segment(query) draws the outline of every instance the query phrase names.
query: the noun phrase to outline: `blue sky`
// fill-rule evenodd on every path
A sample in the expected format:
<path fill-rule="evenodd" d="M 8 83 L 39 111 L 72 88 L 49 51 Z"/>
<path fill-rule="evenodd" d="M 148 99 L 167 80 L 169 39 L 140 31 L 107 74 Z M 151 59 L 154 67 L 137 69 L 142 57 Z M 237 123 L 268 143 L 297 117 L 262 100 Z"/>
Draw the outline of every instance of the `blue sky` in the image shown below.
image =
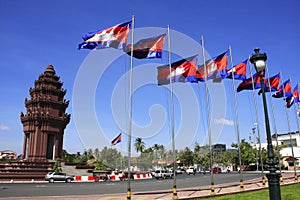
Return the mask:
<path fill-rule="evenodd" d="M 64 83 L 63 88 L 67 89 L 66 99 L 71 102 L 67 112 L 73 116 L 65 131 L 64 140 L 64 149 L 71 153 L 90 148 L 110 146 L 110 142 L 121 130 L 124 134 L 123 141 L 116 148 L 127 149 L 126 131 L 128 124 L 126 113 L 128 109 L 128 77 L 124 76 L 129 68 L 129 57 L 114 49 L 94 51 L 84 50 L 77 50 L 77 45 L 82 42 L 81 36 L 89 31 L 112 26 L 130 20 L 133 14 L 135 18 L 135 27 L 142 30 L 136 32 L 135 41 L 151 34 L 161 34 L 169 24 L 172 30 L 171 45 L 176 53 L 172 53 L 172 62 L 180 57 L 192 55 L 201 51 L 195 43 L 199 43 L 202 34 L 205 38 L 205 50 L 212 57 L 224 52 L 231 44 L 234 64 L 244 60 L 258 47 L 269 56 L 267 62 L 271 76 L 282 70 L 284 79 L 291 78 L 293 86 L 298 83 L 299 66 L 297 58 L 300 54 L 300 22 L 300 1 L 292 0 L 284 2 L 278 0 L 272 1 L 240 1 L 236 0 L 222 1 L 181 1 L 177 0 L 167 1 L 125 1 L 80 1 L 62 0 L 58 1 L 18 0 L 0 0 L 0 23 L 1 27 L 0 38 L 1 81 L 0 88 L 1 97 L 0 112 L 0 150 L 11 149 L 21 154 L 23 142 L 23 133 L 19 115 L 21 111 L 25 112 L 24 99 L 29 97 L 29 89 L 48 64 L 52 64 Z M 170 105 L 168 89 L 152 84 L 156 77 L 156 66 L 167 63 L 167 56 L 165 51 L 161 60 L 141 61 L 134 60 L 135 75 L 134 84 L 138 86 L 133 95 L 133 142 L 136 137 L 142 137 L 148 147 L 156 143 L 168 146 L 171 138 L 168 106 Z M 198 85 L 184 84 L 174 85 L 174 91 L 177 95 L 174 102 L 175 108 L 175 133 L 178 137 L 176 143 L 179 148 L 186 146 L 192 147 L 195 141 L 201 144 L 205 144 L 206 124 L 205 88 L 203 83 Z M 216 137 L 214 142 L 230 144 L 237 141 L 233 124 L 234 114 L 232 84 L 229 79 L 218 85 L 211 85 L 211 96 L 213 104 L 212 129 Z M 241 138 L 248 138 L 255 119 L 252 92 L 243 91 L 237 95 L 239 115 L 239 123 Z M 282 99 L 273 99 L 276 123 L 279 134 L 288 131 L 287 119 Z M 293 107 L 288 112 L 292 130 L 297 130 L 295 112 Z M 118 57 L 101 73 L 102 61 L 107 59 L 106 55 Z M 262 115 L 261 97 L 257 95 L 258 113 Z M 264 123 L 260 123 L 262 142 L 265 141 Z M 83 104 L 79 99 L 86 96 L 94 97 Z M 270 112 L 271 127 L 273 132 L 273 124 Z M 180 34 L 184 34 L 184 40 L 180 40 Z M 222 126 L 218 123 L 223 121 L 227 122 Z M 168 50 L 165 42 L 164 51 Z M 82 91 L 82 87 L 90 88 Z M 271 102 L 267 102 L 270 110 Z M 86 94 L 80 92 L 92 92 Z"/>

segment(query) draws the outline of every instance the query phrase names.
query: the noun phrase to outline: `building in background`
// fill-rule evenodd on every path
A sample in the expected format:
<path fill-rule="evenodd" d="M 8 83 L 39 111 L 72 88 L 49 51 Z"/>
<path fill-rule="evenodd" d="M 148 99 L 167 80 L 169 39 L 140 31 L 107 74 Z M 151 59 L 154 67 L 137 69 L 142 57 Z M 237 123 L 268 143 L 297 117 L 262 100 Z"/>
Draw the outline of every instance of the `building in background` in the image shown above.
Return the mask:
<path fill-rule="evenodd" d="M 226 144 L 214 144 L 212 147 L 214 153 L 221 153 L 226 151 Z"/>
<path fill-rule="evenodd" d="M 281 134 L 277 134 L 278 145 L 284 147 L 280 150 L 280 154 L 282 158 L 283 165 L 286 166 L 293 166 L 294 161 L 297 167 L 299 167 L 300 153 L 300 136 L 299 131 L 297 131 L 295 132 Z M 276 134 L 272 135 L 272 139 L 273 145 L 276 145 Z M 293 156 L 291 147 L 293 147 L 294 158 Z"/>

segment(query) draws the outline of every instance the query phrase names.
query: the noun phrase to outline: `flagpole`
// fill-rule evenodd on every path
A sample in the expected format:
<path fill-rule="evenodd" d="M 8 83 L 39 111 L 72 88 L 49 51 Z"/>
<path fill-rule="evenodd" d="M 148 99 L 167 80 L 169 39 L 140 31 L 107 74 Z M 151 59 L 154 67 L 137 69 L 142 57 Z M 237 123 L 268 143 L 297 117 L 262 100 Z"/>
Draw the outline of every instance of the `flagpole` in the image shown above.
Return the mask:
<path fill-rule="evenodd" d="M 251 65 L 249 67 L 250 71 L 250 75 L 252 79 L 252 88 L 254 104 L 255 109 L 256 121 L 255 123 L 257 127 L 258 138 L 259 144 L 260 163 L 261 165 L 262 182 L 262 186 L 265 187 L 265 180 L 263 164 L 262 154 L 261 141 L 260 133 L 260 129 L 258 121 L 259 121 L 258 116 L 258 111 L 256 97 L 255 93 L 254 82 L 252 70 Z M 249 58 L 248 60 L 250 60 L 250 55 Z"/>
<path fill-rule="evenodd" d="M 131 145 L 132 127 L 132 79 L 133 73 L 132 75 L 133 67 L 133 53 L 134 35 L 134 14 L 132 17 L 132 28 L 131 41 L 132 47 L 131 47 L 130 66 L 130 72 L 129 91 L 129 118 L 128 137 L 128 168 L 127 187 L 127 199 L 130 200 L 131 198 L 131 189 L 130 182 L 131 174 L 130 170 L 131 164 Z"/>
<path fill-rule="evenodd" d="M 294 106 L 295 116 L 298 132 L 300 135 L 300 128 L 298 119 L 297 112 L 296 103 L 294 99 Z M 295 182 L 298 182 L 298 176 L 297 175 L 293 178 L 295 178 Z M 298 92 L 299 90 L 299 85 L 298 87 Z M 298 102 L 297 103 L 298 105 Z"/>
<path fill-rule="evenodd" d="M 299 102 L 294 102 L 294 106 L 296 121 L 299 135 L 300 133 L 300 127 L 298 119 L 297 110 L 299 108 L 296 107 L 296 103 L 298 106 Z M 297 83 L 298 89 L 299 92 L 299 83 Z"/>
<path fill-rule="evenodd" d="M 292 143 L 291 129 L 290 120 L 289 118 L 287 105 L 283 106 L 285 107 L 286 115 L 288 124 L 288 128 L 290 141 L 290 145 L 293 159 L 294 175 L 294 181 L 296 182 L 298 181 L 298 177 L 297 176 L 295 162 L 294 151 Z M 285 87 L 282 82 L 283 98 L 287 98 L 285 96 Z M 290 80 L 290 85 L 291 83 L 291 78 Z"/>
<path fill-rule="evenodd" d="M 169 64 L 170 80 L 170 86 L 169 84 L 170 92 L 170 99 L 171 119 L 171 123 L 172 141 L 172 150 L 173 168 L 173 194 L 172 199 L 178 199 L 177 193 L 176 178 L 176 168 L 175 170 L 176 163 L 175 148 L 175 144 L 174 125 L 174 110 L 173 95 L 172 76 L 171 77 L 172 72 L 171 55 L 171 48 L 170 31 L 170 27 L 168 24 L 167 28 L 168 38 L 168 60 Z"/>
<path fill-rule="evenodd" d="M 272 92 L 270 82 L 270 76 L 268 68 L 268 66 L 266 66 L 267 75 L 268 77 L 267 82 L 268 80 L 269 94 L 269 99 L 271 103 L 271 107 L 273 123 L 273 127 L 275 132 L 276 144 L 277 154 L 279 167 L 280 175 L 280 184 L 283 184 L 282 171 L 281 166 L 280 151 L 278 141 L 278 133 L 276 123 L 274 109 L 274 103 L 272 97 Z"/>
<path fill-rule="evenodd" d="M 297 117 L 298 117 L 299 116 L 300 118 L 300 112 L 299 114 L 300 110 L 300 105 L 298 101 L 297 104 L 298 108 L 297 107 L 296 110 L 298 109 L 298 111 L 296 113 Z M 299 92 L 299 82 L 298 84 L 298 94 Z M 298 118 L 297 119 L 297 123 L 298 122 Z M 300 135 L 300 131 L 299 129 L 299 133 Z M 300 99 L 299 98 L 299 100 L 300 100 Z"/>
<path fill-rule="evenodd" d="M 240 133 L 238 119 L 238 107 L 237 102 L 236 87 L 234 81 L 234 70 L 232 70 L 232 85 L 234 93 L 234 97 L 235 115 L 235 124 L 237 137 L 238 143 L 238 149 L 239 165 L 240 169 L 241 169 L 242 162 L 241 161 L 241 156 L 240 139 Z M 244 190 L 243 179 L 243 170 L 241 170 L 240 171 L 240 190 Z M 232 51 L 231 46 L 229 46 L 230 56 L 231 65 L 231 69 L 233 69 L 234 65 L 233 67 Z"/>
<path fill-rule="evenodd" d="M 212 170 L 213 165 L 212 142 L 211 132 L 210 121 L 210 110 L 209 101 L 208 88 L 207 71 L 206 61 L 205 54 L 204 41 L 204 37 L 202 34 L 201 38 L 202 52 L 203 56 L 204 70 L 205 86 L 206 90 L 205 89 L 206 98 L 207 116 L 207 122 L 209 141 L 210 159 L 210 168 L 211 186 L 211 190 L 210 194 L 213 195 L 215 195 L 214 179 L 213 168 Z"/>

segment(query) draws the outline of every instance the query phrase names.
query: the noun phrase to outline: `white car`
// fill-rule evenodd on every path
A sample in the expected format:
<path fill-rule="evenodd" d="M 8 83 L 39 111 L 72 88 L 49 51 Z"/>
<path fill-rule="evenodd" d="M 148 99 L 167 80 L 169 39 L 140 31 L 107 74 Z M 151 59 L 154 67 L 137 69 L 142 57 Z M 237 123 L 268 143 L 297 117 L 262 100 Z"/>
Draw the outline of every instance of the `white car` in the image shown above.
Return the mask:
<path fill-rule="evenodd" d="M 52 183 L 56 181 L 63 181 L 69 183 L 72 181 L 74 181 L 74 177 L 73 176 L 69 176 L 65 174 L 67 173 L 55 172 L 50 172 L 46 174 L 45 177 L 45 181 L 49 181 L 47 182 Z"/>
<path fill-rule="evenodd" d="M 158 179 L 160 178 L 165 179 L 169 177 L 169 178 L 173 178 L 173 173 L 166 170 L 156 170 L 155 173 L 154 177 L 157 179 Z"/>
<path fill-rule="evenodd" d="M 183 173 L 183 169 L 179 168 L 176 169 L 176 174 L 182 174 Z"/>
<path fill-rule="evenodd" d="M 189 167 L 186 171 L 186 172 L 188 175 L 193 174 L 194 174 L 194 176 L 196 171 L 194 167 Z"/>

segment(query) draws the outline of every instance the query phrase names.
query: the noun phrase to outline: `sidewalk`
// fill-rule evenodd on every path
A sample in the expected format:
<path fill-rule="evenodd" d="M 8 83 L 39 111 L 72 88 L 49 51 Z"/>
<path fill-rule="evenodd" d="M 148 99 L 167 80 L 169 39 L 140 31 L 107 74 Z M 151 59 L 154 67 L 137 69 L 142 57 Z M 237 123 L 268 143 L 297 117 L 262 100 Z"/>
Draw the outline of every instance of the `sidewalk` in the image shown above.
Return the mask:
<path fill-rule="evenodd" d="M 240 190 L 239 182 L 225 184 L 215 185 L 215 196 L 228 194 L 232 194 L 236 193 L 263 189 L 268 187 L 267 178 L 265 187 L 264 185 L 263 187 L 261 178 L 257 178 L 250 181 L 244 181 L 244 190 Z M 18 198 L 9 198 L 9 200 L 57 200 L 87 200 L 85 199 L 94 200 L 118 200 L 127 198 L 127 194 L 114 194 L 112 195 L 99 195 L 79 196 L 57 197 L 30 197 L 26 198 L 22 197 Z M 203 187 L 180 189 L 177 190 L 178 198 L 184 200 L 199 198 L 211 197 L 210 190 L 210 186 L 203 186 Z M 153 199 L 158 200 L 172 200 L 172 190 L 167 190 L 169 191 L 141 192 L 132 193 L 131 198 L 133 200 L 149 200 Z M 284 185 L 296 183 L 294 179 L 294 172 L 287 172 L 282 174 Z M 299 176 L 299 172 L 297 175 Z"/>

